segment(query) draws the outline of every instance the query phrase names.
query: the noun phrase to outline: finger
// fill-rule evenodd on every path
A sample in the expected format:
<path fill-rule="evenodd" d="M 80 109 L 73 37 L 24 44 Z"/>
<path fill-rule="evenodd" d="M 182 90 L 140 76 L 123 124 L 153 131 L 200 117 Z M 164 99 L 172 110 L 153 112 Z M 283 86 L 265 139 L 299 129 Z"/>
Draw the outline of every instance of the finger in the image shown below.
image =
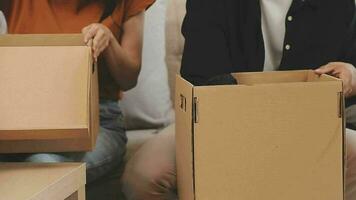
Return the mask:
<path fill-rule="evenodd" d="M 320 75 L 322 74 L 326 74 L 330 73 L 335 70 L 336 66 L 334 65 L 328 64 L 326 65 L 325 65 L 315 70 L 316 73 Z"/>
<path fill-rule="evenodd" d="M 82 28 L 81 32 L 84 34 L 90 29 L 92 25 L 89 25 L 87 26 L 83 28 Z"/>
<path fill-rule="evenodd" d="M 93 47 L 92 48 L 93 44 L 93 39 L 91 39 L 87 42 L 87 46 L 91 48 L 92 56 L 94 59 L 95 59 Z"/>
<path fill-rule="evenodd" d="M 349 96 L 352 92 L 352 87 L 351 83 L 349 79 L 344 77 L 341 74 L 339 78 L 342 80 L 343 84 L 343 92 L 346 97 Z"/>
<path fill-rule="evenodd" d="M 89 40 L 94 38 L 97 33 L 98 29 L 98 27 L 94 25 L 92 25 L 90 29 L 88 29 L 84 36 L 84 41 L 87 43 Z"/>
<path fill-rule="evenodd" d="M 95 36 L 93 40 L 93 46 L 94 50 L 96 50 L 101 46 L 103 45 L 105 34 L 103 30 L 99 30 Z"/>
<path fill-rule="evenodd" d="M 341 79 L 341 75 L 342 73 L 339 68 L 335 68 L 334 71 L 331 72 L 333 73 L 329 74 L 337 78 Z"/>
<path fill-rule="evenodd" d="M 100 46 L 97 47 L 95 51 L 95 56 L 98 57 L 108 48 L 110 42 L 108 38 L 106 37 L 104 37 L 102 41 L 101 39 Z"/>
<path fill-rule="evenodd" d="M 89 41 L 88 36 L 87 36 L 89 31 L 92 27 L 92 25 L 88 25 L 90 26 L 87 26 L 82 29 L 82 33 L 84 36 L 84 41 L 87 45 Z"/>
<path fill-rule="evenodd" d="M 101 56 L 100 55 L 106 48 L 105 44 L 102 44 L 96 48 L 95 51 L 95 56 L 97 57 Z"/>
<path fill-rule="evenodd" d="M 98 58 L 105 49 L 107 47 L 104 46 L 102 46 L 98 48 L 95 52 L 95 57 Z"/>
<path fill-rule="evenodd" d="M 347 97 L 351 96 L 353 90 L 349 88 L 350 89 L 345 89 L 344 92 L 343 92 L 345 97 Z"/>
<path fill-rule="evenodd" d="M 352 89 L 352 79 L 351 81 L 350 77 L 343 73 L 340 73 L 339 79 L 340 78 L 342 80 L 344 88 L 347 89 Z"/>
<path fill-rule="evenodd" d="M 88 39 L 90 40 L 86 43 L 87 45 L 88 46 L 92 48 L 93 48 L 93 39 Z"/>
<path fill-rule="evenodd" d="M 340 74 L 340 72 L 339 71 L 335 69 L 331 74 L 334 76 L 339 76 Z"/>

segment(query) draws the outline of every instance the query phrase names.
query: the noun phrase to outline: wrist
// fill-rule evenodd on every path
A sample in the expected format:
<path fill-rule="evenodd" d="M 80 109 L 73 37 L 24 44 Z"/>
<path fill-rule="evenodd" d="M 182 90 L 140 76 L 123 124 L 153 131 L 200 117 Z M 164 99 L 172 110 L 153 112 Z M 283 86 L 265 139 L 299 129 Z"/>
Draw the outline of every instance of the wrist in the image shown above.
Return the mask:
<path fill-rule="evenodd" d="M 109 44 L 110 47 L 112 45 L 117 41 L 116 38 L 112 32 L 110 30 Z"/>

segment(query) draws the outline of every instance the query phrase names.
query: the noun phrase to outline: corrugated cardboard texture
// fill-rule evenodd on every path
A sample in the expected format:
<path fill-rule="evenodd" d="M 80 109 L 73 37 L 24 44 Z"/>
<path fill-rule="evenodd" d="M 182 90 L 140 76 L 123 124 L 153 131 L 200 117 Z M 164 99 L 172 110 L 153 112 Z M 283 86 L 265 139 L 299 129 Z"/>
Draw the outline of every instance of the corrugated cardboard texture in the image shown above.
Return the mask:
<path fill-rule="evenodd" d="M 90 150 L 94 147 L 99 127 L 99 113 L 97 68 L 93 68 L 91 49 L 83 44 L 83 35 L 76 34 L 72 35 L 10 35 L 0 36 L 0 95 L 4 98 L 0 98 L 0 137 L 0 153 L 58 152 L 75 151 L 85 151 Z"/>
<path fill-rule="evenodd" d="M 193 140 L 192 125 L 192 108 L 193 86 L 186 81 L 177 76 L 176 83 L 177 88 L 176 93 L 175 109 L 176 113 L 176 123 L 180 125 L 176 127 L 176 136 L 176 148 L 177 170 L 178 174 L 179 174 L 177 178 L 179 194 L 180 199 L 189 200 L 193 200 L 194 198 L 193 157 L 193 148 L 192 144 Z"/>
<path fill-rule="evenodd" d="M 85 151 L 89 151 L 94 148 L 93 143 L 94 138 L 88 137 L 83 138 L 72 138 L 68 139 L 64 138 L 58 139 L 49 139 L 45 140 L 43 139 L 37 140 L 31 139 L 33 140 L 0 140 L 0 153 L 33 153 L 44 152 L 48 153 L 53 152 L 66 152 Z M 48 137 L 48 132 L 44 136 Z M 52 131 L 48 131 L 50 132 L 52 135 Z M 66 130 L 69 131 L 71 130 Z"/>
<path fill-rule="evenodd" d="M 88 66 L 90 51 L 87 47 L 69 47 L 0 47 L 0 97 L 0 108 L 1 112 L 0 117 L 0 130 L 25 130 L 58 129 L 73 129 L 78 128 L 82 129 L 88 126 L 88 83 L 89 73 Z"/>
<path fill-rule="evenodd" d="M 91 64 L 93 68 L 92 74 L 93 73 L 90 77 L 90 119 L 91 125 L 90 129 L 91 137 L 92 148 L 95 148 L 97 136 L 99 133 L 99 106 L 99 95 L 98 76 L 98 68 L 97 64 L 95 64 L 91 63 Z"/>
<path fill-rule="evenodd" d="M 262 73 L 258 72 L 238 73 L 233 74 L 234 77 L 238 80 L 239 84 L 248 85 L 260 84 L 281 83 L 311 82 L 326 81 L 333 81 L 337 80 L 333 77 L 324 75 L 320 76 L 316 75 L 313 71 L 309 70 L 301 70 L 299 71 L 290 71 L 287 73 L 283 71 L 264 72 Z"/>
<path fill-rule="evenodd" d="M 8 164 L 2 163 L 0 166 L 0 191 L 1 195 L 0 199 L 7 200 L 62 200 L 68 197 L 85 186 L 86 179 L 85 176 L 85 164 L 76 164 L 72 163 L 64 164 Z"/>
<path fill-rule="evenodd" d="M 8 35 L 1 35 L 0 40 L 0 46 L 87 46 L 84 42 L 84 38 L 82 34 L 59 34 L 61 35 L 53 34 L 10 34 Z"/>
<path fill-rule="evenodd" d="M 307 70 L 303 72 L 290 72 L 237 74 L 240 83 L 246 83 L 250 85 L 199 87 L 194 87 L 194 97 L 198 98 L 198 112 L 199 122 L 194 124 L 195 200 L 228 200 L 233 199 L 256 200 L 301 200 L 328 200 L 343 199 L 343 119 L 339 116 L 340 110 L 340 100 L 339 93 L 343 90 L 341 81 L 328 77 L 311 76 Z M 187 176 L 182 171 L 178 176 Z M 188 162 L 188 160 L 182 161 L 177 159 L 177 162 Z M 176 126 L 181 126 L 180 119 Z M 181 164 L 187 167 L 189 163 Z"/>

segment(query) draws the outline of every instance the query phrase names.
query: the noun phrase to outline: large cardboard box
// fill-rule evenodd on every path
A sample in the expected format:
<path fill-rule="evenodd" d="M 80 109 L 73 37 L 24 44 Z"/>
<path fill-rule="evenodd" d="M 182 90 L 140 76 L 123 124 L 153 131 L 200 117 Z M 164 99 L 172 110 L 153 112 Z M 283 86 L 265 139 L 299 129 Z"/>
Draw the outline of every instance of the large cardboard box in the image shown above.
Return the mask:
<path fill-rule="evenodd" d="M 194 86 L 179 76 L 177 78 L 176 105 L 176 142 L 179 197 L 185 200 L 239 200 L 342 200 L 344 188 L 344 131 L 342 81 L 326 75 L 318 76 L 312 71 L 290 71 L 288 72 L 242 73 L 232 74 L 238 81 L 240 85 L 216 86 Z"/>
<path fill-rule="evenodd" d="M 84 44 L 82 35 L 5 35 L 0 37 L 0 153 L 60 152 L 77 151 L 89 151 L 94 148 L 99 126 L 98 95 L 98 83 L 97 70 L 93 61 L 91 49 Z"/>

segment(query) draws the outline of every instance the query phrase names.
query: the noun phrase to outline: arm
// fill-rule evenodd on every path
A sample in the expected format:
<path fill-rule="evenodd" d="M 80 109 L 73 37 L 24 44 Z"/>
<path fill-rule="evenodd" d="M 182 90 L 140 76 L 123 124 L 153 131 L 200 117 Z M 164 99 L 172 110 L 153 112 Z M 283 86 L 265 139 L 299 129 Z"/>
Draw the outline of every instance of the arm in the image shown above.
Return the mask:
<path fill-rule="evenodd" d="M 93 24 L 86 27 L 82 31 L 85 36 L 85 42 L 88 43 L 93 39 L 93 43 L 92 43 L 94 58 L 97 59 L 102 54 L 106 61 L 109 69 L 112 75 L 122 90 L 126 91 L 132 88 L 136 85 L 141 66 L 141 59 L 143 40 L 144 11 L 132 17 L 123 24 L 123 33 L 121 42 L 120 44 L 110 30 L 102 24 Z"/>
<path fill-rule="evenodd" d="M 186 5 L 187 9 L 187 13 L 183 23 L 182 32 L 185 38 L 185 43 L 182 62 L 181 71 L 182 76 L 194 84 L 199 85 L 203 83 L 208 79 L 214 76 L 232 72 L 232 65 L 228 47 L 226 35 L 224 30 L 225 26 L 225 19 L 224 10 L 225 0 L 188 0 Z"/>
<path fill-rule="evenodd" d="M 355 0 L 349 0 L 349 4 L 348 9 L 349 7 L 351 13 L 349 25 L 349 30 L 345 39 L 341 54 L 339 58 L 339 62 L 333 62 L 326 64 L 328 65 L 323 66 L 316 70 L 316 74 L 329 74 L 336 77 L 341 79 L 343 81 L 344 93 L 346 97 L 356 97 L 356 68 L 355 70 L 356 62 L 356 19 Z"/>
<path fill-rule="evenodd" d="M 143 40 L 144 14 L 143 12 L 138 15 L 134 16 L 124 23 L 123 28 L 123 34 L 122 38 L 121 45 L 118 43 L 114 36 L 111 37 L 111 41 L 109 46 L 104 52 L 104 56 L 108 64 L 110 70 L 113 76 L 123 90 L 128 90 L 136 86 L 138 77 L 141 67 L 141 63 Z"/>

